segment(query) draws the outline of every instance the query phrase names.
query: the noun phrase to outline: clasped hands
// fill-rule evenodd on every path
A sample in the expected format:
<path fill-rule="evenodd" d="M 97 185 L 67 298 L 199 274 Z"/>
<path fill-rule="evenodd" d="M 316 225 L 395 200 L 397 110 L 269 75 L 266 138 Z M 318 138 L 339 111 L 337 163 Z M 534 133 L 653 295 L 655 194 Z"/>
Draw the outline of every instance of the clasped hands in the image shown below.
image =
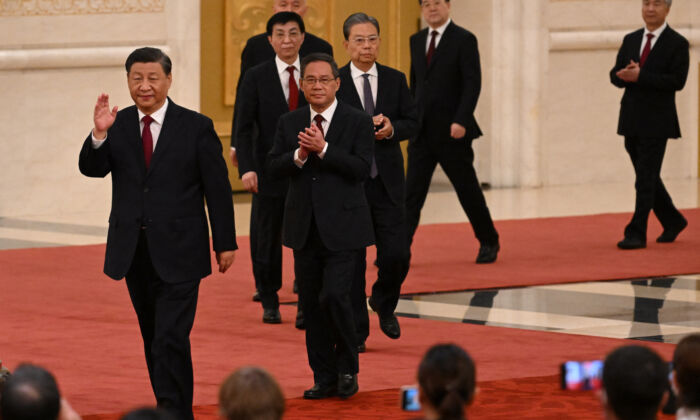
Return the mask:
<path fill-rule="evenodd" d="M 615 73 L 617 77 L 626 82 L 637 82 L 639 77 L 640 69 L 639 63 L 630 60 L 630 63 L 623 69 L 622 69 Z"/>
<path fill-rule="evenodd" d="M 311 126 L 306 128 L 298 134 L 299 143 L 299 152 L 298 157 L 303 161 L 308 158 L 309 154 L 314 153 L 318 154 L 322 152 L 326 146 L 326 142 L 322 133 L 313 123 Z"/>

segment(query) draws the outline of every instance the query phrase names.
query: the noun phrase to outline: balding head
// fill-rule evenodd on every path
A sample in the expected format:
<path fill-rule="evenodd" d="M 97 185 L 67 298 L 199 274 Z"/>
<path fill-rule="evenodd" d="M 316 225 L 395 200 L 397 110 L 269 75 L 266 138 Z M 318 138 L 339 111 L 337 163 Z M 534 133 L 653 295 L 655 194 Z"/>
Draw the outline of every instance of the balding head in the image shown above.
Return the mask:
<path fill-rule="evenodd" d="M 307 10 L 306 0 L 273 0 L 273 13 L 278 13 L 284 11 L 289 11 L 294 12 L 298 14 L 303 17 Z"/>

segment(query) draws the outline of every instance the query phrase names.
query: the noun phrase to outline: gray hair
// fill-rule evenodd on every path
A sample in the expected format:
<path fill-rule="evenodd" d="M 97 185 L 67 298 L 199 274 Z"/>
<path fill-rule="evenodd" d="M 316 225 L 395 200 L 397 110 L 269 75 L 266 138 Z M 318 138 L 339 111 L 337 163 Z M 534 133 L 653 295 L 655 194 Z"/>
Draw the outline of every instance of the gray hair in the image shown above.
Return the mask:
<path fill-rule="evenodd" d="M 346 19 L 343 25 L 343 33 L 346 41 L 349 39 L 351 28 L 355 25 L 365 23 L 370 23 L 376 27 L 378 36 L 380 34 L 380 28 L 377 19 L 364 13 L 360 12 L 351 15 Z"/>

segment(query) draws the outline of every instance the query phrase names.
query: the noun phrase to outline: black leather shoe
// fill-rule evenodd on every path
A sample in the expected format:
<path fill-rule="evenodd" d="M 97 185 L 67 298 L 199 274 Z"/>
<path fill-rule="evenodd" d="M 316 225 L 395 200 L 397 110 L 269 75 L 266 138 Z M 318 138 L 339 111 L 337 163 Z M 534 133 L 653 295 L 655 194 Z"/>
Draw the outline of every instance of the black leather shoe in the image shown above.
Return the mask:
<path fill-rule="evenodd" d="M 397 317 L 393 313 L 388 315 L 383 315 L 377 310 L 379 309 L 374 302 L 370 296 L 369 304 L 372 310 L 376 312 L 379 318 L 379 322 L 380 328 L 385 335 L 392 339 L 398 339 L 401 334 L 400 326 Z"/>
<path fill-rule="evenodd" d="M 493 245 L 481 244 L 478 255 L 476 259 L 476 263 L 479 264 L 492 263 L 496 261 L 498 253 L 500 249 L 500 245 L 498 243 Z"/>
<path fill-rule="evenodd" d="M 304 318 L 302 310 L 298 308 L 295 321 L 295 328 L 302 330 L 304 330 L 305 329 Z"/>
<path fill-rule="evenodd" d="M 617 243 L 617 247 L 621 249 L 627 250 L 640 249 L 646 247 L 646 241 L 638 238 L 625 237 L 624 239 Z"/>
<path fill-rule="evenodd" d="M 279 309 L 275 308 L 276 309 L 264 309 L 263 315 L 262 319 L 263 323 L 272 324 L 278 324 L 282 323 L 281 316 Z"/>
<path fill-rule="evenodd" d="M 346 399 L 357 393 L 359 389 L 357 379 L 357 375 L 349 374 L 340 374 L 338 380 L 337 392 L 339 397 L 342 399 Z"/>
<path fill-rule="evenodd" d="M 315 384 L 312 388 L 304 391 L 303 396 L 304 399 L 323 399 L 331 397 L 338 395 L 337 387 L 332 385 L 328 386 L 323 386 L 319 384 Z"/>
<path fill-rule="evenodd" d="M 358 353 L 365 353 L 366 351 L 366 346 L 365 342 L 363 342 L 359 344 L 357 348 Z"/>
<path fill-rule="evenodd" d="M 260 302 L 261 300 L 261 299 L 260 295 L 258 291 L 256 291 L 253 296 L 252 299 L 252 301 L 256 302 Z"/>
<path fill-rule="evenodd" d="M 680 232 L 684 230 L 687 227 L 688 223 L 685 219 L 683 224 L 673 229 L 665 229 L 661 235 L 656 239 L 656 242 L 661 243 L 669 243 L 675 241 Z"/>

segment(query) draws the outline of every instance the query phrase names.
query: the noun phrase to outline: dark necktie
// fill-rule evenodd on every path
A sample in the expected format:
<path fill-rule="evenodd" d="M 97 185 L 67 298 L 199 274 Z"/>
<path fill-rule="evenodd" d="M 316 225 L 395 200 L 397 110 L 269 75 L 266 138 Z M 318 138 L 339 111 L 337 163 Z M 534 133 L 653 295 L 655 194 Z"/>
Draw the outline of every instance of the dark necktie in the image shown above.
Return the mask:
<path fill-rule="evenodd" d="M 322 136 L 325 138 L 324 130 L 323 129 L 322 122 L 325 121 L 324 117 L 320 114 L 318 114 L 314 117 L 314 121 L 317 127 L 321 132 Z"/>
<path fill-rule="evenodd" d="M 431 33 L 431 39 L 427 53 L 426 58 L 427 65 L 430 66 L 436 47 L 436 36 L 438 35 L 438 31 L 434 30 Z"/>
<path fill-rule="evenodd" d="M 142 133 L 142 142 L 145 161 L 146 168 L 148 168 L 150 164 L 153 151 L 153 141 L 152 134 L 150 128 L 150 124 L 154 121 L 152 117 L 147 115 L 141 119 L 144 125 Z"/>
<path fill-rule="evenodd" d="M 290 66 L 286 69 L 289 73 L 289 98 L 288 102 L 289 106 L 289 110 L 292 111 L 296 109 L 298 105 L 298 101 L 299 93 L 298 86 L 294 77 L 294 72 L 295 68 L 292 66 Z"/>
<path fill-rule="evenodd" d="M 371 87 L 369 80 L 369 74 L 366 73 L 362 75 L 364 79 L 363 93 L 364 99 L 364 107 L 366 112 L 373 117 L 375 109 Z M 378 174 L 375 157 L 373 156 L 372 162 L 370 170 L 370 177 L 375 178 Z"/>
<path fill-rule="evenodd" d="M 650 52 L 652 39 L 654 36 L 654 34 L 650 33 L 648 34 L 647 35 L 647 41 L 645 45 L 640 59 L 639 66 L 642 67 L 646 61 Z"/>

